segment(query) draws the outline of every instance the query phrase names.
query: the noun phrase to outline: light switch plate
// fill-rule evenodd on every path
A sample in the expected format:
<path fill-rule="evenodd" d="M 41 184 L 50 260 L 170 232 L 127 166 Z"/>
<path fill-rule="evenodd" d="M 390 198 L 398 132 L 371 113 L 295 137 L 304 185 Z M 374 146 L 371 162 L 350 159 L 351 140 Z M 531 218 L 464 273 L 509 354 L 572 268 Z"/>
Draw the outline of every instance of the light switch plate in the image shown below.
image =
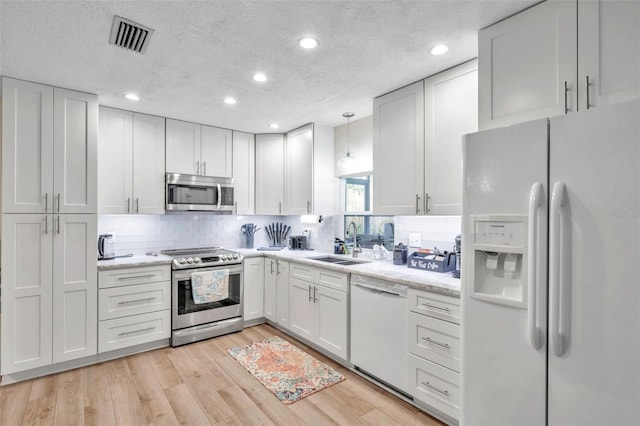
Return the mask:
<path fill-rule="evenodd" d="M 421 234 L 419 233 L 409 233 L 409 246 L 412 247 L 421 247 L 421 241 L 422 243 Z"/>

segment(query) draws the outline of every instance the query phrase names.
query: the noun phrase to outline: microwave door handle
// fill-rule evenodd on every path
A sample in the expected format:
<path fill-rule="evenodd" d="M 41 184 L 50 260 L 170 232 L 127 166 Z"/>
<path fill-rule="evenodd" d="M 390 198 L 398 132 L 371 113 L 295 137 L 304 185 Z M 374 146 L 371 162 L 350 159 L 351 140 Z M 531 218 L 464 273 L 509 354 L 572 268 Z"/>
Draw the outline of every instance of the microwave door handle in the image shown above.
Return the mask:
<path fill-rule="evenodd" d="M 217 187 L 218 194 L 217 201 L 217 208 L 220 209 L 221 207 L 221 203 L 222 193 L 221 186 L 218 182 Z"/>

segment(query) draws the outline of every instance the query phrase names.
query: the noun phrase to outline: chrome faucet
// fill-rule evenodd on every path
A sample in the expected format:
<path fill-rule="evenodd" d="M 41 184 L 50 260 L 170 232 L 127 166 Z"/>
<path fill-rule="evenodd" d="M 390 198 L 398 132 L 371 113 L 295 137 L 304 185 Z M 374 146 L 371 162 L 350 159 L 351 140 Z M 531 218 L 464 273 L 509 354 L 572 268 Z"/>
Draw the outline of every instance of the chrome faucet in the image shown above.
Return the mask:
<path fill-rule="evenodd" d="M 353 239 L 354 243 L 353 244 L 352 255 L 355 259 L 356 258 L 358 257 L 358 253 L 362 253 L 362 249 L 358 247 L 357 242 L 357 227 L 354 221 L 351 221 L 348 226 L 347 233 L 350 231 L 352 224 L 354 229 L 353 234 Z"/>

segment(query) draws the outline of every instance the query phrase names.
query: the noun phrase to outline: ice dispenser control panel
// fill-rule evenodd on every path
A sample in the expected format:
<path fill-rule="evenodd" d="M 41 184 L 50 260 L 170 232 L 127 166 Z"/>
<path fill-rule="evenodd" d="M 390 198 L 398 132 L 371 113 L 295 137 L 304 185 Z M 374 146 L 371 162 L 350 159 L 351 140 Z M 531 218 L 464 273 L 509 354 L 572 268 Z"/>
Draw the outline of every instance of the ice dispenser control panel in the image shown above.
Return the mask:
<path fill-rule="evenodd" d="M 485 221 L 479 220 L 475 222 L 475 243 L 478 244 L 517 247 L 522 247 L 524 244 L 524 227 L 522 222 L 504 221 Z"/>

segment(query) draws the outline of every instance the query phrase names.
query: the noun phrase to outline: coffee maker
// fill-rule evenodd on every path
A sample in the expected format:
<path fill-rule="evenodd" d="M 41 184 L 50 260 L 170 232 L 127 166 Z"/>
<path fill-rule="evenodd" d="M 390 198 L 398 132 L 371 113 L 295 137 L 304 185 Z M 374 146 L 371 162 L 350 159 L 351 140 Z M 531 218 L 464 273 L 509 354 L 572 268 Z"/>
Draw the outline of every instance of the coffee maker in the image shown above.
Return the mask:
<path fill-rule="evenodd" d="M 115 249 L 113 239 L 113 234 L 102 234 L 98 236 L 98 260 L 107 260 L 115 258 Z"/>

